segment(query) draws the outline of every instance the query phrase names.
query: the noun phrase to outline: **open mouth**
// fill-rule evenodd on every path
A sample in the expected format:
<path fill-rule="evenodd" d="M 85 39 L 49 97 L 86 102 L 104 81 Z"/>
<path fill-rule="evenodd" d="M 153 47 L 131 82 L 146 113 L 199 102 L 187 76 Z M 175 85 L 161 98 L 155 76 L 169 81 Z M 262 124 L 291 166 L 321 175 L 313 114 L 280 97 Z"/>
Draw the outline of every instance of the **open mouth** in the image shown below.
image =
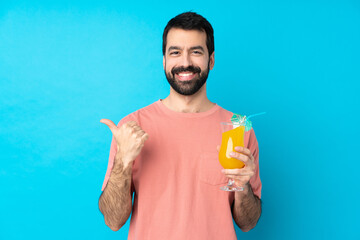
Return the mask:
<path fill-rule="evenodd" d="M 194 66 L 190 65 L 192 66 L 182 67 L 184 66 L 177 67 L 172 69 L 171 73 L 180 81 L 189 81 L 193 79 L 197 76 L 196 75 L 201 73 L 201 69 L 198 67 Z"/>
<path fill-rule="evenodd" d="M 178 72 L 180 73 L 176 73 L 176 75 L 178 79 L 178 80 L 183 81 L 189 81 L 193 79 L 196 75 L 196 73 L 192 72 Z"/>

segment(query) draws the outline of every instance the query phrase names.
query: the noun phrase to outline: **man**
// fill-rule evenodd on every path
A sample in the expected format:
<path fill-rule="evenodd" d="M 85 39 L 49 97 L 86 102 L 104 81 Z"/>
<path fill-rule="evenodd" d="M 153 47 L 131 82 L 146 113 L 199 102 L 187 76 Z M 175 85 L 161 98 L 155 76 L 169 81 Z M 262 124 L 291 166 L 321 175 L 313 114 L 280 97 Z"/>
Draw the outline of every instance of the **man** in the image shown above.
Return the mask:
<path fill-rule="evenodd" d="M 256 225 L 261 213 L 261 184 L 258 165 L 258 145 L 253 129 L 245 133 L 245 147 L 236 147 L 233 157 L 245 162 L 245 167 L 241 169 L 229 169 L 223 170 L 219 163 L 217 147 L 221 140 L 220 122 L 230 121 L 232 113 L 209 101 L 206 94 L 206 82 L 209 72 L 214 66 L 214 45 L 213 30 L 209 22 L 201 16 L 192 12 L 186 12 L 171 19 L 164 30 L 163 39 L 163 64 L 167 80 L 171 86 L 169 96 L 133 113 L 122 119 L 117 126 L 110 120 L 104 119 L 100 121 L 108 126 L 113 134 L 108 168 L 99 202 L 99 207 L 104 216 L 105 222 L 112 230 L 117 231 L 127 220 L 132 210 L 128 239 L 207 239 L 236 239 L 232 218 L 243 231 L 248 231 Z M 243 186 L 245 190 L 237 192 L 220 191 L 219 187 L 226 184 L 228 178 L 234 179 L 237 186 Z M 132 206 L 132 193 L 134 193 L 134 203 Z"/>

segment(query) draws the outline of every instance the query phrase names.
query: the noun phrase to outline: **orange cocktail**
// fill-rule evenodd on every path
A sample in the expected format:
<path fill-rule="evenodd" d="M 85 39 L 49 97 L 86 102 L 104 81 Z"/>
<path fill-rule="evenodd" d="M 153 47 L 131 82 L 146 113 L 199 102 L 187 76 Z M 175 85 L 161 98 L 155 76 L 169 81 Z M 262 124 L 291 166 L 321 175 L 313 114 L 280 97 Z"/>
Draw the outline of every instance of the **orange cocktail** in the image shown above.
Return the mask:
<path fill-rule="evenodd" d="M 222 135 L 222 141 L 219 153 L 219 160 L 221 165 L 226 169 L 234 169 L 243 168 L 245 164 L 241 161 L 230 156 L 230 152 L 235 152 L 235 147 L 238 146 L 244 146 L 244 138 L 245 126 L 240 126 L 233 128 L 233 125 L 230 123 L 222 123 L 223 132 Z"/>

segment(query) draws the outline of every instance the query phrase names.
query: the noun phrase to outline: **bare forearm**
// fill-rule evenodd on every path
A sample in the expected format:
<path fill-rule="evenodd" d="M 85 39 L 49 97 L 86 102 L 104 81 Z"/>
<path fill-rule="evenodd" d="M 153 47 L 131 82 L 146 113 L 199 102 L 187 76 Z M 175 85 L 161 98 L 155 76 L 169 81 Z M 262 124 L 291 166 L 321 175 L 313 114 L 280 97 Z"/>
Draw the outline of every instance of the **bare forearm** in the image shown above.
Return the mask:
<path fill-rule="evenodd" d="M 233 217 L 238 226 L 244 231 L 248 231 L 255 227 L 260 217 L 261 213 L 261 201 L 258 197 L 253 194 L 251 187 L 248 183 L 244 188 L 244 192 L 235 192 L 235 199 L 233 207 Z"/>
<path fill-rule="evenodd" d="M 116 231 L 120 229 L 125 223 L 129 217 L 131 212 L 132 207 L 131 186 L 131 164 L 125 168 L 122 164 L 120 159 L 115 159 L 119 164 L 113 168 L 108 182 L 106 187 L 100 197 L 99 202 L 99 208 L 104 216 L 105 222 L 112 230 Z M 121 158 L 118 154 L 114 158 Z"/>

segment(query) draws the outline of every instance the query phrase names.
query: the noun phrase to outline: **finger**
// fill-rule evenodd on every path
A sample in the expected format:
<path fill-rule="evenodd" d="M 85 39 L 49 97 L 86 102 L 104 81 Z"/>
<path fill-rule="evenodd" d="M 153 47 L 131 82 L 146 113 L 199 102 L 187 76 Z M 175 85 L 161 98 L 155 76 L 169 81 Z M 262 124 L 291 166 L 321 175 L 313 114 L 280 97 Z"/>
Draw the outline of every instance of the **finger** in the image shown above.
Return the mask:
<path fill-rule="evenodd" d="M 142 135 L 142 130 L 139 128 L 132 126 L 134 127 L 128 127 L 127 130 L 130 133 L 135 136 L 141 137 Z"/>
<path fill-rule="evenodd" d="M 140 126 L 136 123 L 138 122 L 132 121 L 128 121 L 126 124 L 126 125 L 131 127 L 138 126 Z"/>
<path fill-rule="evenodd" d="M 140 139 L 142 139 L 146 137 L 144 136 L 148 134 L 144 131 L 142 130 L 141 130 L 134 132 L 134 136 L 135 136 Z"/>
<path fill-rule="evenodd" d="M 236 146 L 235 149 L 236 151 L 249 156 L 251 155 L 251 153 L 250 149 L 244 147 L 238 146 Z"/>
<path fill-rule="evenodd" d="M 238 177 L 245 176 L 252 176 L 254 173 L 254 171 L 250 170 L 246 170 L 248 171 L 244 171 L 236 173 L 229 173 L 223 172 L 225 175 L 230 176 L 240 176 Z"/>
<path fill-rule="evenodd" d="M 246 179 L 227 178 L 233 180 L 236 186 L 243 186 L 247 184 L 250 180 L 250 177 L 246 177 Z"/>
<path fill-rule="evenodd" d="M 235 179 L 234 182 L 235 185 L 242 188 L 245 188 L 243 187 L 247 185 L 249 181 L 245 180 L 246 181 L 241 181 L 240 179 L 240 181 Z"/>
<path fill-rule="evenodd" d="M 132 126 L 130 127 L 132 128 L 134 132 L 138 132 L 142 131 L 141 127 L 137 125 Z"/>
<path fill-rule="evenodd" d="M 247 184 L 250 180 L 250 177 L 249 176 L 240 178 L 241 179 L 234 177 L 236 178 L 232 177 L 225 176 L 229 179 L 233 180 L 235 183 L 235 185 L 240 186 Z"/>
<path fill-rule="evenodd" d="M 252 158 L 248 156 L 238 152 L 230 152 L 229 155 L 234 158 L 240 160 L 246 164 L 248 164 L 251 159 Z"/>
<path fill-rule="evenodd" d="M 239 177 L 250 176 L 254 175 L 254 172 L 252 171 L 246 171 L 248 172 L 243 172 L 234 174 L 230 174 L 224 173 L 226 177 L 227 176 L 234 176 Z"/>
<path fill-rule="evenodd" d="M 142 141 L 146 141 L 148 139 L 149 135 L 145 132 L 144 133 L 142 136 Z"/>
<path fill-rule="evenodd" d="M 250 180 L 252 176 L 251 174 L 242 176 L 232 175 L 225 175 L 226 178 L 232 179 L 236 180 L 234 179 L 246 182 Z"/>
<path fill-rule="evenodd" d="M 218 152 L 220 151 L 220 145 L 216 145 L 218 146 L 216 147 Z"/>
<path fill-rule="evenodd" d="M 240 175 L 238 176 L 244 175 L 244 176 L 249 174 L 250 173 L 254 171 L 250 169 L 245 167 L 246 168 L 238 169 L 222 169 L 222 173 L 229 175 Z"/>
<path fill-rule="evenodd" d="M 114 128 L 115 130 L 117 127 L 114 123 L 114 122 L 108 119 L 101 119 L 100 122 L 105 124 L 109 127 L 112 132 Z"/>
<path fill-rule="evenodd" d="M 226 177 L 231 179 L 235 179 L 243 181 L 249 181 L 253 175 L 253 173 L 249 172 L 249 173 L 241 175 L 235 175 L 229 174 L 225 174 Z"/>

